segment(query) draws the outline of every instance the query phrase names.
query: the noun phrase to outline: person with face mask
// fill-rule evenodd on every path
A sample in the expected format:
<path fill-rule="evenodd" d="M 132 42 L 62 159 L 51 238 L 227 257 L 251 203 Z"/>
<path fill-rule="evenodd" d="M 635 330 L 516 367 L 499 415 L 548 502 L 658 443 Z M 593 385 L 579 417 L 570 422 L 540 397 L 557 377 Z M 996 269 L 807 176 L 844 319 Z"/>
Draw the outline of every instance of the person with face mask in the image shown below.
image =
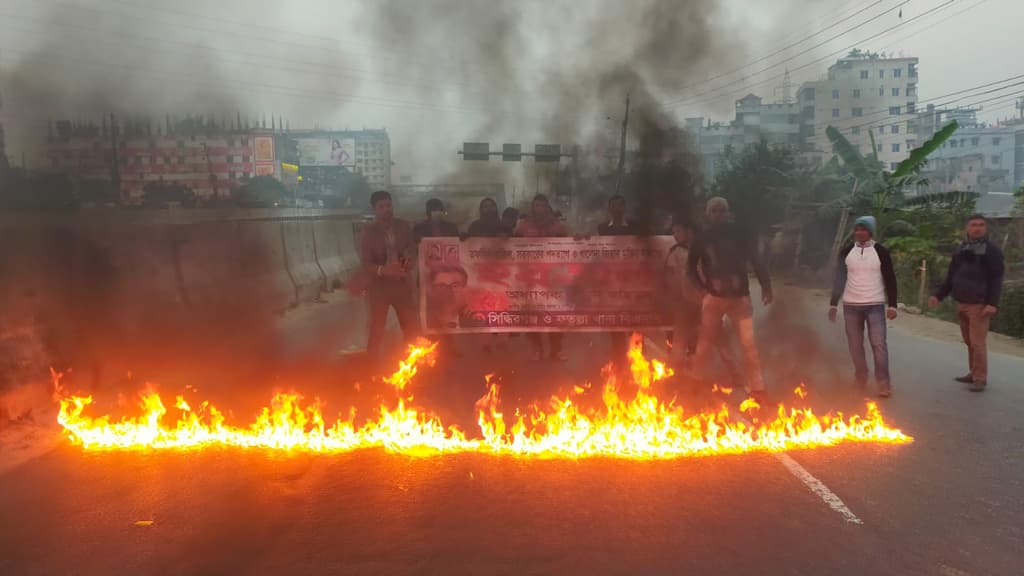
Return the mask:
<path fill-rule="evenodd" d="M 432 198 L 426 202 L 426 210 L 427 218 L 414 226 L 413 231 L 414 238 L 417 245 L 423 238 L 438 237 L 459 237 L 459 232 L 458 227 L 453 223 L 446 220 L 447 213 L 443 203 L 440 199 Z"/>
<path fill-rule="evenodd" d="M 480 202 L 479 209 L 479 218 L 471 223 L 467 231 L 467 237 L 507 237 L 511 235 L 512 229 L 507 227 L 499 215 L 497 203 L 492 198 L 485 198 Z"/>
<path fill-rule="evenodd" d="M 890 252 L 883 246 L 875 241 L 876 219 L 871 216 L 863 216 L 855 220 L 853 236 L 855 242 L 843 248 L 838 257 L 830 304 L 829 320 L 835 323 L 838 312 L 837 304 L 842 298 L 844 319 L 849 351 L 854 364 L 857 385 L 862 388 L 866 386 L 868 377 L 868 367 L 865 359 L 864 340 L 865 325 L 873 354 L 875 379 L 879 397 L 890 397 L 891 388 L 886 331 L 886 319 L 893 320 L 897 317 L 897 281 Z"/>
<path fill-rule="evenodd" d="M 954 380 L 969 385 L 970 391 L 979 392 L 986 390 L 988 373 L 987 356 L 987 337 L 992 317 L 996 314 L 1001 294 L 1005 268 L 1003 253 L 998 246 L 988 240 L 987 221 L 983 215 L 974 215 L 968 219 L 964 241 L 952 256 L 945 280 L 929 301 L 929 305 L 934 308 L 950 294 L 956 302 L 962 336 L 969 353 L 969 373 Z"/>

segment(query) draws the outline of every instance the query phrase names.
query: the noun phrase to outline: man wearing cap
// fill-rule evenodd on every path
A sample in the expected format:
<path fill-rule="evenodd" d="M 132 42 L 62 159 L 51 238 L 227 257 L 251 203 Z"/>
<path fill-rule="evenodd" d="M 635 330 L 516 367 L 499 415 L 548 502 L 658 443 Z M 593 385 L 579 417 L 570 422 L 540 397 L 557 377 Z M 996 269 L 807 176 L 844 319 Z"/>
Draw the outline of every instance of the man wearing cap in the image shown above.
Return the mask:
<path fill-rule="evenodd" d="M 706 377 L 711 351 L 721 342 L 720 335 L 724 318 L 728 318 L 738 333 L 745 359 L 746 387 L 750 396 L 759 401 L 765 396 L 759 356 L 754 335 L 753 312 L 747 271 L 752 267 L 760 284 L 763 305 L 771 304 L 773 298 L 770 278 L 757 250 L 756 238 L 730 221 L 729 204 L 725 198 L 715 197 L 708 200 L 706 207 L 707 227 L 692 242 L 687 265 L 690 279 L 703 293 L 700 335 L 695 356 L 695 369 Z"/>
<path fill-rule="evenodd" d="M 890 397 L 891 391 L 887 343 L 886 319 L 892 320 L 897 317 L 897 283 L 891 256 L 885 247 L 874 241 L 877 224 L 873 216 L 861 216 L 855 220 L 853 234 L 854 242 L 845 247 L 838 256 L 830 304 L 829 320 L 836 322 L 839 299 L 843 301 L 843 313 L 849 351 L 855 368 L 855 379 L 860 388 L 866 387 L 868 376 L 868 368 L 865 357 L 864 334 L 866 325 L 874 362 L 874 373 L 879 397 Z"/>

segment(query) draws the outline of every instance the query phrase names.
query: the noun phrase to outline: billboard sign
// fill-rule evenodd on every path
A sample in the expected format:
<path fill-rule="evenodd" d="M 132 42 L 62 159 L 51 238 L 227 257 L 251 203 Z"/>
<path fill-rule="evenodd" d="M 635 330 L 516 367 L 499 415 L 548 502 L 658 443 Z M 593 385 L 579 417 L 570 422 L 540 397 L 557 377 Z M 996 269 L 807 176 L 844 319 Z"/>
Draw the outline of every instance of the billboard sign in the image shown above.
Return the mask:
<path fill-rule="evenodd" d="M 300 166 L 353 166 L 355 162 L 355 143 L 353 138 L 328 138 L 301 138 L 296 140 Z"/>

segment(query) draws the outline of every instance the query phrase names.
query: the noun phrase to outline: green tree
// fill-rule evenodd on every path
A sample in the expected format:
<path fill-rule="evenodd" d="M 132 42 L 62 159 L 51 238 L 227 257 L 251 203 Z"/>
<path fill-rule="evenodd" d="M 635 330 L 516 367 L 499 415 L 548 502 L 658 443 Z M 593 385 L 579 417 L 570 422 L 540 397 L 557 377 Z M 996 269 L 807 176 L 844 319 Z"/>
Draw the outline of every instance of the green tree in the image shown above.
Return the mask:
<path fill-rule="evenodd" d="M 242 207 L 272 207 L 285 204 L 289 198 L 288 192 L 283 183 L 271 176 L 257 176 L 250 179 L 235 191 L 236 202 Z"/>
<path fill-rule="evenodd" d="M 724 157 L 725 167 L 717 176 L 712 186 L 712 192 L 729 200 L 737 222 L 763 233 L 783 221 L 787 204 L 800 179 L 793 151 L 788 148 L 771 146 L 763 140 L 757 144 L 749 145 L 739 151 L 727 149 Z"/>

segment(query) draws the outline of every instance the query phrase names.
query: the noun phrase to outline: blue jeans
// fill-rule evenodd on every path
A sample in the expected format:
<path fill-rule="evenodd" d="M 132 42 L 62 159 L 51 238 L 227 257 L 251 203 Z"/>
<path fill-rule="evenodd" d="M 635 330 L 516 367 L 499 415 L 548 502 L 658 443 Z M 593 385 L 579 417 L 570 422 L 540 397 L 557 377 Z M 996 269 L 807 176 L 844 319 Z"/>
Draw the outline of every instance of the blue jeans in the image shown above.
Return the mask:
<path fill-rule="evenodd" d="M 844 304 L 843 311 L 849 351 L 854 364 L 856 381 L 860 385 L 866 385 L 868 378 L 868 367 L 866 362 L 864 344 L 864 333 L 866 324 L 874 361 L 875 380 L 881 390 L 890 387 L 890 381 L 886 329 L 886 305 L 854 305 Z"/>

